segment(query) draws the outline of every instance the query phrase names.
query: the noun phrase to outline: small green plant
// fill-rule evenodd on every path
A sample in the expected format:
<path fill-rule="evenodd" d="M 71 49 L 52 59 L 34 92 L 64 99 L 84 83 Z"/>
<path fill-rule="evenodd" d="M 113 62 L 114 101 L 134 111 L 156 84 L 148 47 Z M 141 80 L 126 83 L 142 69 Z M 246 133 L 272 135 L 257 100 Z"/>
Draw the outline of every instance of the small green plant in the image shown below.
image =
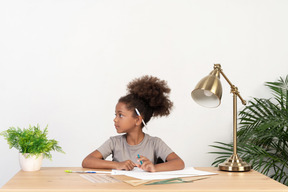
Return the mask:
<path fill-rule="evenodd" d="M 14 147 L 15 148 L 21 153 L 29 153 L 28 157 L 29 156 L 34 155 L 39 156 L 43 153 L 43 158 L 47 158 L 51 160 L 52 160 L 52 156 L 50 152 L 53 151 L 62 152 L 60 153 L 65 153 L 62 149 L 58 144 L 58 141 L 57 141 L 53 139 L 49 140 L 47 137 L 48 131 L 48 124 L 46 127 L 43 131 L 40 129 L 39 125 L 32 127 L 30 124 L 29 128 L 25 129 L 15 128 L 16 127 L 11 127 L 7 130 L 0 133 L 0 135 L 4 136 L 4 137 L 9 145 L 10 149 Z"/>

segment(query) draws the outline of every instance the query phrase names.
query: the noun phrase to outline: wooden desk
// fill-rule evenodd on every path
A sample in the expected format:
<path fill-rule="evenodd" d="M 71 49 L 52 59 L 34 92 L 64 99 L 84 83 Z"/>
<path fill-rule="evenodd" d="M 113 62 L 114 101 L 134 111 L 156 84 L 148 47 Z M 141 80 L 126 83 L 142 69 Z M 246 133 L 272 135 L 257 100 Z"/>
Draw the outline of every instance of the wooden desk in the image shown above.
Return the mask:
<path fill-rule="evenodd" d="M 193 182 L 193 183 L 168 184 L 158 185 L 143 185 L 134 187 L 126 183 L 111 183 L 107 184 L 103 183 L 99 184 L 95 184 L 80 177 L 78 173 L 66 173 L 63 171 L 68 169 L 75 170 L 88 170 L 82 168 L 52 167 L 54 168 L 43 167 L 40 171 L 34 172 L 28 172 L 20 171 L 8 182 L 0 189 L 0 192 L 20 192 L 27 191 L 32 192 L 37 191 L 42 192 L 53 191 L 62 192 L 67 191 L 78 192 L 110 191 L 118 191 L 129 192 L 133 191 L 142 192 L 140 191 L 150 192 L 163 191 L 161 192 L 178 191 L 204 192 L 221 191 L 238 192 L 242 191 L 251 192 L 272 192 L 284 191 L 288 192 L 288 187 L 269 178 L 253 170 L 249 172 L 224 172 L 220 171 L 216 168 L 208 167 L 210 168 L 196 168 L 196 169 L 205 171 L 214 172 L 218 174 L 210 176 L 210 178 Z"/>

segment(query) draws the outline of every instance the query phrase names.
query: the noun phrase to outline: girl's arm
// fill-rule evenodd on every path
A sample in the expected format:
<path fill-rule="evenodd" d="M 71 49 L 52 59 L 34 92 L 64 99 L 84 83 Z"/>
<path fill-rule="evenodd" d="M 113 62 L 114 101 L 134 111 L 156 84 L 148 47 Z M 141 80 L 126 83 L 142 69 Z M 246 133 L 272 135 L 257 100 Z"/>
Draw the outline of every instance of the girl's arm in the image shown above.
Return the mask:
<path fill-rule="evenodd" d="M 155 165 L 156 172 L 157 171 L 167 171 L 180 170 L 185 168 L 185 166 L 184 161 L 175 153 L 173 152 L 169 154 L 166 159 L 167 162 L 162 163 L 158 164 Z"/>
<path fill-rule="evenodd" d="M 103 160 L 103 157 L 101 153 L 97 150 L 95 150 L 95 151 L 89 154 L 82 162 L 82 167 L 85 168 L 93 168 L 110 169 L 127 170 L 131 170 L 136 166 L 133 162 L 129 160 L 121 162 L 117 162 L 113 161 Z"/>
<path fill-rule="evenodd" d="M 167 156 L 166 161 L 165 163 L 162 163 L 154 165 L 150 160 L 143 156 L 142 156 L 138 159 L 139 163 L 141 161 L 144 163 L 141 165 L 137 165 L 137 166 L 146 171 L 152 172 L 167 171 L 179 170 L 184 169 L 185 165 L 184 162 L 176 153 L 172 152 Z"/>

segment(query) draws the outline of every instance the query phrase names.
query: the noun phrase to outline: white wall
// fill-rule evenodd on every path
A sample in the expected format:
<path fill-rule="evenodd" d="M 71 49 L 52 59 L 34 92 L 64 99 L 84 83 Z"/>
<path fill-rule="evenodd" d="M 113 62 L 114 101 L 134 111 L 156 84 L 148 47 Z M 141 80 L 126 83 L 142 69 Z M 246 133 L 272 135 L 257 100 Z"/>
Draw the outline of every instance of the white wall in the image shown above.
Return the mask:
<path fill-rule="evenodd" d="M 54 0 L 49 1 L 33 0 L 1 0 L 0 6 L 0 132 L 12 126 L 25 127 L 39 123 L 42 128 L 49 124 L 49 137 L 59 141 L 66 154 L 53 153 L 53 161 L 45 160 L 42 166 L 81 166 L 81 161 L 85 156 L 104 142 L 109 136 L 116 135 L 113 124 L 114 108 L 118 98 L 126 93 L 126 84 L 134 78 L 147 74 L 167 80 L 172 90 L 171 97 L 176 107 L 168 118 L 153 119 L 148 125 L 149 129 L 147 133 L 160 137 L 183 158 L 187 166 L 210 166 L 215 156 L 207 153 L 215 149 L 208 146 L 215 141 L 232 141 L 232 97 L 228 84 L 223 80 L 224 93 L 221 107 L 214 109 L 202 108 L 191 99 L 190 93 L 200 79 L 211 71 L 214 63 L 221 63 L 224 71 L 230 80 L 238 87 L 243 98 L 248 99 L 252 97 L 271 97 L 269 90 L 262 85 L 266 81 L 275 81 L 281 76 L 286 76 L 288 71 L 288 23 L 288 1 L 284 0 L 161 0 L 102 0 Z M 19 169 L 17 151 L 9 148 L 2 136 L 0 140 L 1 161 L 0 166 L 0 186 L 7 182 Z M 243 108 L 239 102 L 239 109 Z"/>

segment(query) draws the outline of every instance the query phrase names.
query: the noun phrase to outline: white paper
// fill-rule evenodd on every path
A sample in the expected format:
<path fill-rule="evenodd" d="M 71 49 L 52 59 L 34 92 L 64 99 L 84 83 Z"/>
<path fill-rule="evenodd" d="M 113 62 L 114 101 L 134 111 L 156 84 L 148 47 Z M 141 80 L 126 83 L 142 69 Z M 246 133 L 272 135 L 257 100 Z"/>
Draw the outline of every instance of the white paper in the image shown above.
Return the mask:
<path fill-rule="evenodd" d="M 217 173 L 205 172 L 207 171 L 201 171 L 197 170 L 192 167 L 188 167 L 183 169 L 183 170 L 172 171 L 158 172 L 147 172 L 137 167 L 134 168 L 134 169 L 130 171 L 116 170 L 112 170 L 111 174 L 114 175 L 125 175 L 131 177 L 138 178 L 136 179 L 150 180 L 163 179 L 167 179 L 181 177 L 201 176 L 208 175 L 213 175 Z"/>

